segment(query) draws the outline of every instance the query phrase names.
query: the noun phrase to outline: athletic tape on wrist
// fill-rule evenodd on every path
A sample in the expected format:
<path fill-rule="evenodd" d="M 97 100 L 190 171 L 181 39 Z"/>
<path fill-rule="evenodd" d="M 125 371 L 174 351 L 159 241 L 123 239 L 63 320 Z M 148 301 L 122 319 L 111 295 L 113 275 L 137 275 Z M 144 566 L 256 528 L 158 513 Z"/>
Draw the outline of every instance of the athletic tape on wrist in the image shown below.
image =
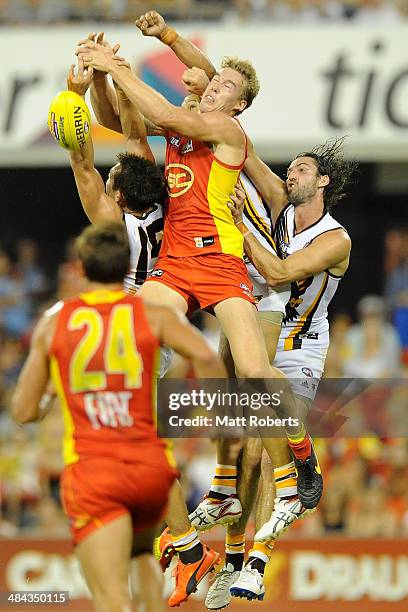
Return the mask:
<path fill-rule="evenodd" d="M 169 46 L 171 46 L 177 40 L 178 36 L 178 34 L 172 27 L 166 26 L 166 28 L 162 34 L 160 36 L 160 41 Z"/>

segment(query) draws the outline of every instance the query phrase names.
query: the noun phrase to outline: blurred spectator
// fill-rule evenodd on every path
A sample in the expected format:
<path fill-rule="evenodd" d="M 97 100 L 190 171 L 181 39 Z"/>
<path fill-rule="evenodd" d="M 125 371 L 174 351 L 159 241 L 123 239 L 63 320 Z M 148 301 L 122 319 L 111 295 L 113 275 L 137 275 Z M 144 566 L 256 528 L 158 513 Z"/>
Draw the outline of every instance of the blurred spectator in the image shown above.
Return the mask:
<path fill-rule="evenodd" d="M 370 295 L 361 299 L 358 304 L 358 312 L 359 322 L 351 327 L 346 336 L 345 341 L 346 356 L 343 367 L 344 376 L 359 378 L 388 378 L 399 376 L 401 369 L 401 347 L 396 329 L 385 319 L 385 302 L 380 296 Z"/>
<path fill-rule="evenodd" d="M 7 333 L 16 336 L 21 336 L 28 328 L 30 324 L 30 320 L 29 307 L 25 298 L 25 293 L 24 286 L 21 280 L 13 277 L 12 270 L 12 264 L 8 255 L 0 249 L 0 326 L 4 328 Z"/>
<path fill-rule="evenodd" d="M 396 2 L 381 0 L 363 0 L 360 8 L 356 15 L 356 20 L 360 22 L 373 23 L 387 23 L 398 22 L 401 16 L 399 9 Z"/>
<path fill-rule="evenodd" d="M 39 258 L 38 246 L 33 240 L 27 239 L 18 240 L 17 247 L 17 252 L 16 275 L 23 283 L 24 291 L 29 302 L 30 309 L 32 314 L 37 310 L 41 300 L 45 298 L 48 287 L 48 282 L 44 271 L 39 264 L 38 260 Z"/>
<path fill-rule="evenodd" d="M 369 537 L 373 538 L 384 537 L 395 537 L 399 533 L 397 516 L 387 506 L 387 500 L 386 491 L 382 488 L 376 487 L 372 487 L 362 491 L 357 492 L 347 515 L 347 533 L 352 537 Z"/>
<path fill-rule="evenodd" d="M 408 16 L 408 0 L 222 0 L 159 0 L 154 5 L 144 0 L 103 0 L 99 3 L 95 0 L 0 0 L 0 25 L 9 24 L 33 24 L 80 21 L 133 21 L 141 14 L 153 8 L 161 13 L 168 20 L 210 20 L 235 17 L 244 22 L 252 20 L 267 20 L 293 22 L 315 22 L 321 20 L 356 19 L 362 22 L 375 23 L 392 23 Z"/>
<path fill-rule="evenodd" d="M 84 280 L 81 274 L 75 250 L 75 240 L 72 238 L 67 241 L 64 261 L 59 265 L 57 276 L 58 281 L 57 294 L 58 299 L 66 299 L 75 296 L 83 290 L 84 286 Z"/>
<path fill-rule="evenodd" d="M 143 0 L 127 0 L 124 4 L 122 17 L 126 20 L 134 21 L 136 19 L 145 12 L 153 9 L 159 12 L 166 20 L 187 20 L 191 18 L 193 13 L 194 4 L 192 0 L 159 0 L 155 3 L 147 2 Z"/>
<path fill-rule="evenodd" d="M 346 358 L 346 336 L 351 324 L 351 318 L 349 314 L 345 313 L 338 313 L 330 324 L 330 342 L 325 364 L 324 375 L 327 378 L 337 378 L 343 376 L 343 364 Z"/>
<path fill-rule="evenodd" d="M 393 317 L 393 321 L 399 334 L 404 350 L 404 361 L 408 362 L 408 229 L 404 228 L 403 230 L 393 230 L 386 235 L 386 253 L 385 264 L 386 278 L 384 291 L 387 302 Z"/>

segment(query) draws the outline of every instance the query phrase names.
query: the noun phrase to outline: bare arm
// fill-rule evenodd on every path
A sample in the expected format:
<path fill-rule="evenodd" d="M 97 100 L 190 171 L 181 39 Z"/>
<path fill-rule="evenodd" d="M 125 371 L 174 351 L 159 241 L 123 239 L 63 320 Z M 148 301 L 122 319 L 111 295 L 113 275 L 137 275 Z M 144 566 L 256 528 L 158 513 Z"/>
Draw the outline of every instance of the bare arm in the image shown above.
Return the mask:
<path fill-rule="evenodd" d="M 120 61 L 98 44 L 89 41 L 86 45 L 79 47 L 77 53 L 84 61 L 87 66 L 91 65 L 98 70 L 109 71 L 114 80 L 125 93 L 131 102 L 136 105 L 145 116 L 158 126 L 168 131 L 174 131 L 182 135 L 202 141 L 226 145 L 230 147 L 233 156 L 241 158 L 224 160 L 228 163 L 239 164 L 242 160 L 242 154 L 244 146 L 244 135 L 236 122 L 231 117 L 219 112 L 214 112 L 202 114 L 194 113 L 171 104 L 160 94 L 144 83 L 124 66 L 120 66 Z"/>
<path fill-rule="evenodd" d="M 92 80 L 90 90 L 91 103 L 98 122 L 102 126 L 122 134 L 122 129 L 119 117 L 118 104 L 115 91 L 109 83 L 105 73 L 97 71 L 95 71 Z M 111 47 L 109 43 L 104 40 L 104 32 L 97 33 L 91 32 L 86 39 L 82 40 L 78 44 L 80 45 L 89 40 L 101 44 L 107 48 L 113 53 L 117 52 L 119 48 L 119 43 Z"/>
<path fill-rule="evenodd" d="M 279 214 L 288 202 L 286 183 L 271 170 L 256 154 L 251 143 L 249 143 L 248 150 L 248 155 L 244 167 L 244 171 L 256 187 L 271 210 L 273 222 L 278 218 Z"/>
<path fill-rule="evenodd" d="M 319 236 L 308 246 L 294 253 L 283 260 L 266 250 L 251 232 L 245 234 L 244 247 L 246 253 L 254 265 L 266 280 L 269 285 L 273 287 L 304 279 L 327 270 L 338 276 L 342 276 L 347 268 L 351 246 L 350 238 L 341 228 Z"/>
<path fill-rule="evenodd" d="M 41 399 L 46 389 L 49 378 L 49 369 L 47 339 L 51 322 L 49 317 L 43 315 L 36 327 L 33 333 L 29 354 L 19 377 L 11 402 L 11 410 L 14 420 L 21 424 L 40 419 L 41 414 L 40 405 Z"/>
<path fill-rule="evenodd" d="M 90 90 L 90 95 L 92 107 L 95 113 L 96 118 L 99 124 L 118 133 L 122 133 L 122 126 L 119 117 L 118 101 L 114 89 L 109 83 L 106 74 L 101 72 L 95 71 L 94 78 Z"/>
<path fill-rule="evenodd" d="M 121 210 L 114 200 L 105 193 L 105 186 L 99 173 L 94 166 L 94 151 L 91 133 L 86 142 L 80 151 L 70 151 L 70 161 L 78 191 L 79 196 L 84 210 L 91 223 L 95 223 L 108 220 L 115 220 L 120 221 L 122 216 Z M 84 97 L 92 79 L 92 70 L 85 73 L 82 61 L 79 58 L 78 75 L 74 75 L 74 66 L 71 66 L 67 79 L 68 89 L 75 92 Z"/>
<path fill-rule="evenodd" d="M 238 183 L 235 189 L 237 195 L 231 195 L 231 201 L 228 205 L 238 228 L 244 236 L 244 249 L 249 258 L 271 287 L 287 284 L 328 270 L 335 275 L 342 276 L 345 272 L 348 266 L 351 244 L 350 238 L 344 230 L 340 228 L 323 234 L 314 239 L 310 245 L 294 253 L 283 260 L 267 250 L 263 246 L 245 225 L 242 219 L 244 200 L 241 187 Z"/>
<path fill-rule="evenodd" d="M 157 11 L 149 11 L 140 17 L 135 23 L 144 36 L 150 36 L 155 37 L 165 44 L 169 46 L 181 62 L 189 68 L 195 67 L 203 70 L 210 80 L 216 72 L 215 68 L 206 55 L 191 42 L 179 34 L 172 28 L 168 27 L 163 17 Z"/>
<path fill-rule="evenodd" d="M 154 162 L 155 159 L 147 140 L 147 133 L 145 124 L 142 116 L 136 107 L 132 104 L 124 93 L 120 88 L 116 87 L 116 92 L 119 109 L 119 115 L 122 128 L 126 141 L 126 150 Z"/>

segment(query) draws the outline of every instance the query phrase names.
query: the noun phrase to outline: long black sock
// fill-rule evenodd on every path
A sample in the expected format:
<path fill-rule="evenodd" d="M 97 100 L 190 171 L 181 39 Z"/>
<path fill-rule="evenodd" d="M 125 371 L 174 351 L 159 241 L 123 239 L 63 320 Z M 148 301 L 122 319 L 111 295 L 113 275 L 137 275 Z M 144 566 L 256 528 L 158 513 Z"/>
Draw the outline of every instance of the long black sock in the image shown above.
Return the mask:
<path fill-rule="evenodd" d="M 203 554 L 203 547 L 201 543 L 195 544 L 195 546 L 188 550 L 179 552 L 179 558 L 183 564 L 189 564 L 198 562 L 202 558 Z"/>
<path fill-rule="evenodd" d="M 225 566 L 229 563 L 233 564 L 234 570 L 235 571 L 241 571 L 242 568 L 244 563 L 244 553 L 236 553 L 232 554 L 230 553 L 226 553 Z"/>

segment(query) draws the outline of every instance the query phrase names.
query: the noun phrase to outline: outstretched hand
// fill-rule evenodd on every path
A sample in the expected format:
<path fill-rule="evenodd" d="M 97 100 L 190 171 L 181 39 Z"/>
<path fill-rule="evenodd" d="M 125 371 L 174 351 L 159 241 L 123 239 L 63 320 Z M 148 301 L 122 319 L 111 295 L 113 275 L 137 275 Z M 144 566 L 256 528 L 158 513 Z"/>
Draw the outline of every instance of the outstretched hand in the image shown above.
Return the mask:
<path fill-rule="evenodd" d="M 93 79 L 93 68 L 91 67 L 85 70 L 84 62 L 82 58 L 78 56 L 78 63 L 77 74 L 75 74 L 75 64 L 72 64 L 69 70 L 67 77 L 67 89 L 76 93 L 81 96 L 85 96 L 85 95 L 91 84 Z"/>
<path fill-rule="evenodd" d="M 150 36 L 160 38 L 165 31 L 167 27 L 167 25 L 164 19 L 158 12 L 154 11 L 150 11 L 138 17 L 140 18 L 135 21 L 135 24 L 140 30 L 144 36 Z"/>
<path fill-rule="evenodd" d="M 78 42 L 78 47 L 85 45 L 90 41 L 101 45 L 111 52 L 115 56 L 120 47 L 119 43 L 114 44 L 116 45 L 111 46 L 109 42 L 104 39 L 104 32 L 95 33 L 95 32 L 88 33 L 88 37 Z"/>
<path fill-rule="evenodd" d="M 76 55 L 83 60 L 85 67 L 91 67 L 102 72 L 109 72 L 116 64 L 113 49 L 109 47 L 109 48 L 99 43 L 87 39 L 84 43 L 77 48 Z"/>
<path fill-rule="evenodd" d="M 230 210 L 235 224 L 239 223 L 243 221 L 243 214 L 244 204 L 246 199 L 246 195 L 244 190 L 240 183 L 237 183 L 234 189 L 234 192 L 230 194 L 230 200 L 227 204 L 229 209 Z"/>

